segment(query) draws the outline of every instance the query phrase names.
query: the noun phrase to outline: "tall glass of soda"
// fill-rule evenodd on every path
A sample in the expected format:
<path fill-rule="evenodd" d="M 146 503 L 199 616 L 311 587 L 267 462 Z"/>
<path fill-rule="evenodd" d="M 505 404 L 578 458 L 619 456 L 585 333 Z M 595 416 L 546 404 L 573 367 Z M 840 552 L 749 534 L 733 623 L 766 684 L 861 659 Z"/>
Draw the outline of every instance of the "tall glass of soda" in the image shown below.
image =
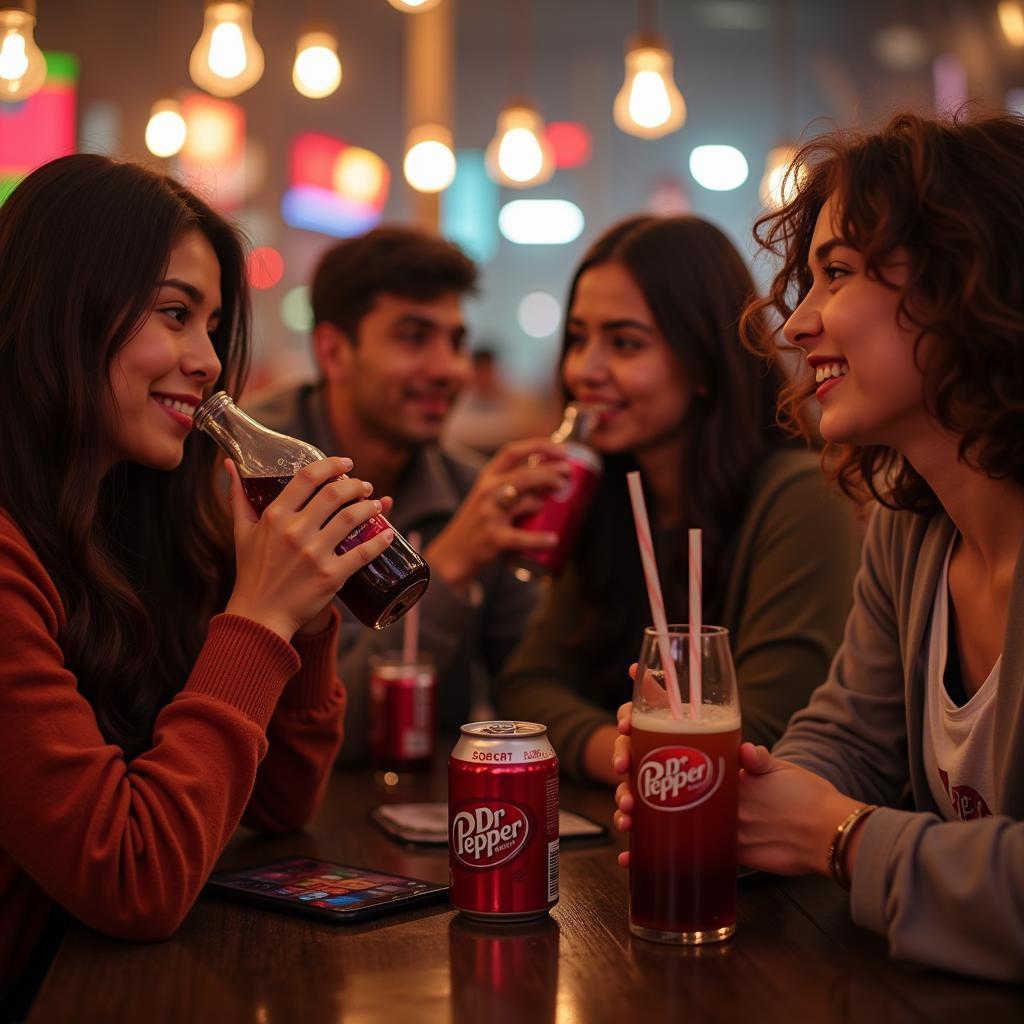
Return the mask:
<path fill-rule="evenodd" d="M 645 629 L 633 691 L 631 785 L 634 798 L 630 844 L 630 930 L 635 935 L 661 942 L 695 945 L 724 940 L 734 933 L 736 916 L 738 754 L 741 722 L 735 675 L 726 628 L 703 625 L 699 639 L 702 673 L 699 704 L 691 693 L 689 673 L 690 628 L 685 624 L 668 626 L 667 643 L 660 643 L 654 627 Z M 673 701 L 662 659 L 663 646 L 673 662 L 681 700 Z"/>

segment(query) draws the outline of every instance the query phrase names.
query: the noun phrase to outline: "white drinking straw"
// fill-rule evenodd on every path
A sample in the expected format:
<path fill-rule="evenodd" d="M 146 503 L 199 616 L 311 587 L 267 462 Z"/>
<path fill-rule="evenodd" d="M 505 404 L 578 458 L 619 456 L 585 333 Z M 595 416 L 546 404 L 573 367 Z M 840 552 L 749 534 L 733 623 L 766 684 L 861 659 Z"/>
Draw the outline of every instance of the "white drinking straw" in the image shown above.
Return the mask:
<path fill-rule="evenodd" d="M 420 612 L 420 606 L 418 601 L 405 615 L 403 623 L 403 662 L 405 666 L 415 665 L 417 661 Z M 419 553 L 422 540 L 421 533 L 417 531 L 410 531 L 407 537 L 409 545 Z"/>
<path fill-rule="evenodd" d="M 689 615 L 690 627 L 689 660 L 690 713 L 693 720 L 701 720 L 702 690 L 702 530 L 691 528 L 689 532 Z"/>
<path fill-rule="evenodd" d="M 684 715 L 675 664 L 670 648 L 666 613 L 654 553 L 652 536 L 639 471 L 633 471 L 627 474 L 627 480 L 650 606 L 655 628 L 662 666 L 665 674 L 666 690 L 673 719 L 682 720 Z"/>

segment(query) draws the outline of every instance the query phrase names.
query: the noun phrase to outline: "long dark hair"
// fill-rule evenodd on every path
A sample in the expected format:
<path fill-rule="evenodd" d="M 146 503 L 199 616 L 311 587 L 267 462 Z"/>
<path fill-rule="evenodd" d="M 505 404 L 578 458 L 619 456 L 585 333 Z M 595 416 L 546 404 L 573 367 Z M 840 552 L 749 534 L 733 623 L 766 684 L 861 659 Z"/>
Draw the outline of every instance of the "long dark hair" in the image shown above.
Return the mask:
<path fill-rule="evenodd" d="M 755 238 L 782 261 L 767 298 L 753 302 L 745 316 L 745 342 L 770 360 L 779 356 L 778 340 L 759 329 L 766 306 L 787 318 L 811 288 L 808 253 L 818 216 L 829 197 L 835 195 L 842 236 L 863 255 L 868 276 L 887 285 L 882 267 L 897 248 L 907 252 L 908 276 L 898 291 L 898 321 L 914 331 L 919 365 L 923 338 L 934 341 L 922 370 L 925 407 L 945 429 L 959 437 L 960 457 L 992 477 L 1007 478 L 1024 487 L 1024 280 L 1019 269 L 1024 236 L 1024 117 L 1005 115 L 943 121 L 905 113 L 892 118 L 883 130 L 870 133 L 836 132 L 817 137 L 801 148 L 788 175 L 797 186 L 789 203 L 756 222 Z M 889 507 L 930 514 L 942 507 L 928 484 L 901 454 L 888 446 L 825 445 L 824 458 L 846 493 L 861 500 L 873 497 Z M 806 432 L 804 410 L 812 402 L 815 385 L 811 374 L 797 376 L 781 395 L 780 421 L 795 433 Z"/>
<path fill-rule="evenodd" d="M 150 746 L 154 718 L 185 681 L 198 652 L 209 616 L 222 606 L 234 572 L 229 525 L 214 484 L 215 447 L 190 435 L 180 467 L 169 473 L 125 462 L 104 473 L 105 437 L 100 412 L 111 399 L 108 372 L 114 356 L 138 330 L 152 306 L 173 245 L 187 230 L 200 230 L 210 242 L 220 263 L 223 314 L 212 341 L 224 369 L 216 386 L 238 392 L 248 361 L 249 309 L 241 242 L 227 222 L 179 182 L 141 167 L 95 155 L 74 155 L 55 160 L 30 173 L 0 209 L 0 377 L 8 391 L 0 407 L 0 503 L 28 538 L 56 586 L 67 615 L 60 641 L 65 663 L 95 711 L 102 734 L 131 757 Z"/>
<path fill-rule="evenodd" d="M 715 621 L 721 610 L 736 531 L 744 515 L 755 470 L 769 449 L 786 443 L 773 418 L 782 379 L 740 344 L 737 328 L 740 312 L 756 293 L 752 278 L 736 248 L 718 228 L 694 216 L 636 216 L 616 224 L 597 240 L 583 258 L 570 287 L 566 309 L 571 311 L 580 277 L 596 265 L 613 262 L 625 268 L 639 287 L 657 324 L 693 387 L 694 397 L 682 428 L 684 443 L 680 474 L 693 485 L 685 490 L 683 517 L 672 568 L 663 582 L 671 616 L 684 621 L 688 613 L 685 530 L 691 526 L 703 529 L 705 621 Z M 625 477 L 637 465 L 631 455 L 605 456 L 603 478 L 573 557 L 589 609 L 576 644 L 597 664 L 621 660 L 621 651 L 638 640 L 628 635 L 631 608 L 645 603 L 640 559 L 615 557 L 614 551 L 635 550 L 634 531 Z M 569 330 L 563 337 L 562 362 L 568 352 Z"/>

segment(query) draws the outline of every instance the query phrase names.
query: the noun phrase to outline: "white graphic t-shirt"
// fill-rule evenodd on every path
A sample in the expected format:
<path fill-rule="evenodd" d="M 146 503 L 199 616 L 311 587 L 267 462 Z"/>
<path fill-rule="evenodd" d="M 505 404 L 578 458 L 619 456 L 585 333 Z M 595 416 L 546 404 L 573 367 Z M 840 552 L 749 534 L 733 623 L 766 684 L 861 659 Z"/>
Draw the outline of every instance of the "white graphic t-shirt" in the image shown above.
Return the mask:
<path fill-rule="evenodd" d="M 948 571 L 952 547 L 951 543 L 937 586 L 930 625 L 926 660 L 925 721 L 923 751 L 924 763 L 932 796 L 948 820 L 968 820 L 991 816 L 996 805 L 993 788 L 993 746 L 995 703 L 1001 665 L 1001 655 L 980 688 L 963 706 L 958 706 L 947 692 L 944 680 L 947 663 L 949 626 Z"/>

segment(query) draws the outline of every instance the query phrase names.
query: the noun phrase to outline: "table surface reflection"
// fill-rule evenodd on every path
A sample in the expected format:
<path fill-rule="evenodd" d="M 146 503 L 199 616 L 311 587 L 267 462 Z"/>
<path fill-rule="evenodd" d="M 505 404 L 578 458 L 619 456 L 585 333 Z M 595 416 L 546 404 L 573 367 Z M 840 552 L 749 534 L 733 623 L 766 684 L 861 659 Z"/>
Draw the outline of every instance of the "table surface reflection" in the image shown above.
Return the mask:
<path fill-rule="evenodd" d="M 851 925 L 845 896 L 827 879 L 755 876 L 741 882 L 737 934 L 731 942 L 690 951 L 663 946 L 631 937 L 627 927 L 627 876 L 615 863 L 621 840 L 562 845 L 560 902 L 548 920 L 512 927 L 473 924 L 445 907 L 431 907 L 346 928 L 201 897 L 173 939 L 150 945 L 110 940 L 78 924 L 71 927 L 37 999 L 28 1024 L 194 1021 L 323 1024 L 345 1022 L 453 1022 L 457 1024 L 633 1021 L 825 1021 L 964 1020 L 1024 1020 L 1024 989 L 980 983 L 889 961 L 882 940 Z M 324 806 L 307 833 L 270 838 L 240 829 L 220 861 L 220 867 L 244 866 L 291 855 L 305 855 L 445 882 L 447 878 L 447 852 L 403 847 L 383 835 L 368 819 L 369 810 L 381 802 L 444 799 L 445 767 L 440 759 L 434 774 L 387 790 L 367 771 L 339 771 L 333 776 Z M 610 824 L 610 792 L 562 783 L 562 806 Z"/>

